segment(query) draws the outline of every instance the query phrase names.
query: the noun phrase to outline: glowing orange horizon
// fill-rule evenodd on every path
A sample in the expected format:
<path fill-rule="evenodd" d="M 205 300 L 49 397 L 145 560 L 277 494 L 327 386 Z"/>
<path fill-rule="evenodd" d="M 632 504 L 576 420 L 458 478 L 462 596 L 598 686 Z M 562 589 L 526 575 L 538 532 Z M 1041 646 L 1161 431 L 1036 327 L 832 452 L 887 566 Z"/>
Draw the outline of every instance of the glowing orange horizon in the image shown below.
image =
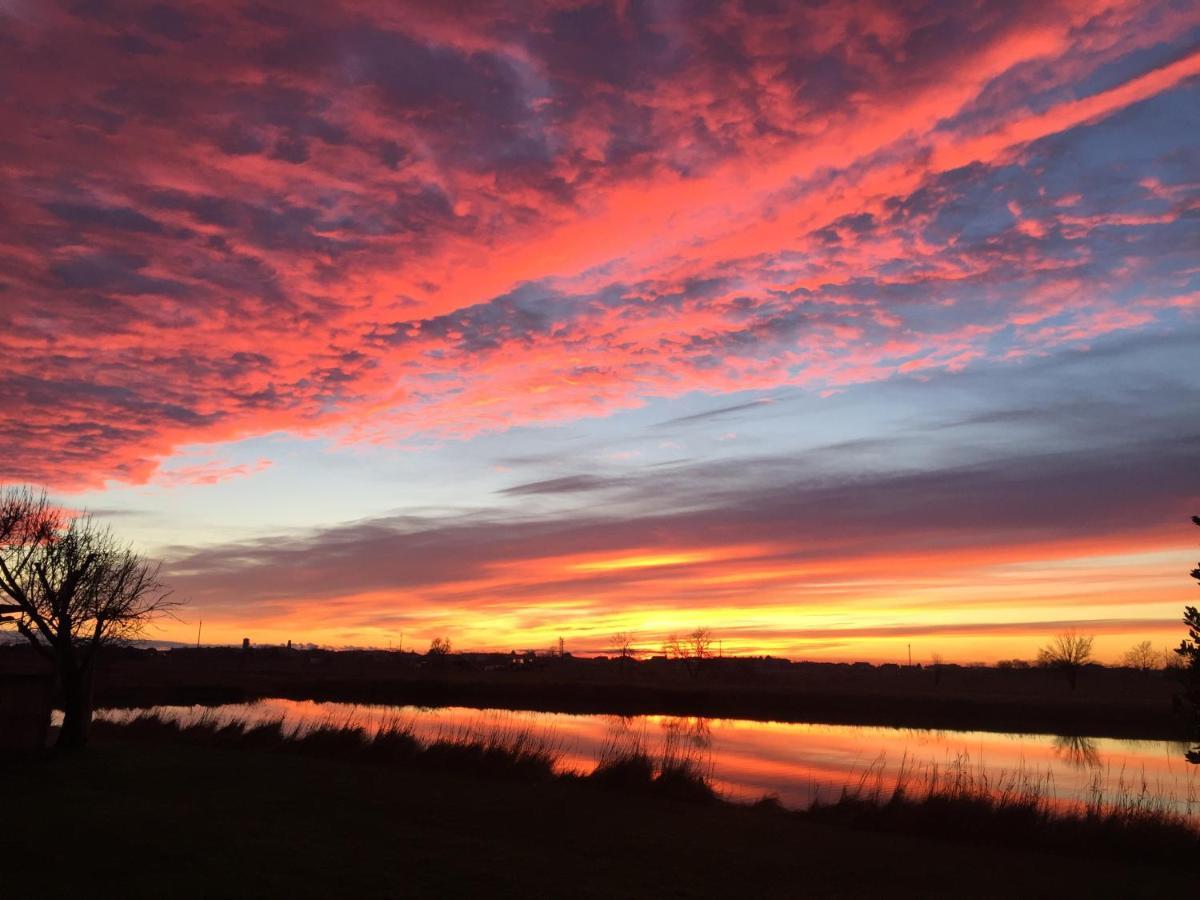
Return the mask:
<path fill-rule="evenodd" d="M 499 564 L 489 579 L 437 585 L 423 592 L 382 591 L 278 604 L 283 613 L 224 622 L 212 611 L 204 623 L 205 642 L 236 644 L 245 636 L 264 643 L 299 642 L 335 646 L 396 646 L 423 651 L 434 636 L 448 636 L 460 650 L 500 650 L 554 646 L 562 636 L 569 649 L 586 654 L 612 653 L 612 634 L 631 633 L 643 654 L 659 654 L 665 635 L 709 627 L 725 653 L 853 661 L 906 662 L 911 645 L 914 662 L 928 662 L 934 653 L 953 663 L 987 662 L 1016 658 L 1030 661 L 1053 634 L 1070 628 L 1096 635 L 1096 658 L 1115 663 L 1133 644 L 1147 639 L 1164 652 L 1179 642 L 1181 608 L 1193 599 L 1191 586 L 1182 578 L 1193 548 L 1154 533 L 1132 554 L 1082 556 L 1079 541 L 1052 542 L 1039 547 L 1040 561 L 1029 560 L 1030 547 L 985 548 L 950 559 L 935 556 L 858 558 L 783 566 L 762 559 L 764 547 L 701 548 L 656 554 L 646 550 L 603 557 L 551 557 Z M 554 582 L 576 574 L 614 576 L 614 583 L 556 591 Z M 155 636 L 168 640 L 188 640 L 189 625 L 167 624 Z M 888 586 L 861 576 L 862 570 L 889 572 Z M 393 610 L 404 615 L 403 627 L 377 624 Z M 513 595 L 513 585 L 537 586 L 533 595 Z M 1148 583 L 1159 586 L 1152 602 L 1143 597 Z M 688 603 L 689 594 L 706 602 Z M 735 599 L 752 596 L 752 605 Z"/>

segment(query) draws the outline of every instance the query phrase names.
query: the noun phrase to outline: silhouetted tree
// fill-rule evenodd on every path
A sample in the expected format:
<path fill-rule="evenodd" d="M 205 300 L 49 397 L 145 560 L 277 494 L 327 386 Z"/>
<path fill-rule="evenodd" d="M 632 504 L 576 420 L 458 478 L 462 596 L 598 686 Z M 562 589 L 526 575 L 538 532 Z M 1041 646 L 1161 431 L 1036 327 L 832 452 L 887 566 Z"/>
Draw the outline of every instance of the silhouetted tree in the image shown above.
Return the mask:
<path fill-rule="evenodd" d="M 159 564 L 145 560 L 86 515 L 68 515 L 50 505 L 45 496 L 23 487 L 0 493 L 0 590 L 9 601 L 7 618 L 34 648 L 54 665 L 62 694 L 64 717 L 57 746 L 74 749 L 86 745 L 92 716 L 92 680 L 98 654 L 104 646 L 138 636 L 153 617 L 167 613 L 176 605 L 159 579 Z"/>
<path fill-rule="evenodd" d="M 1055 637 L 1049 644 L 1038 651 L 1038 665 L 1059 670 L 1067 680 L 1072 690 L 1076 689 L 1079 672 L 1084 665 L 1091 661 L 1094 637 L 1079 635 L 1072 628 Z"/>
<path fill-rule="evenodd" d="M 620 632 L 613 635 L 611 639 L 613 643 L 616 654 L 623 659 L 630 659 L 635 657 L 638 652 L 635 647 L 636 637 L 633 633 L 627 632 Z"/>
<path fill-rule="evenodd" d="M 710 629 L 699 627 L 688 634 L 681 637 L 676 634 L 669 635 L 663 645 L 663 652 L 668 658 L 681 660 L 685 662 L 689 673 L 695 675 L 698 671 L 701 661 L 712 656 L 711 648 L 715 640 Z"/>
<path fill-rule="evenodd" d="M 1183 621 L 1188 629 L 1188 638 L 1183 640 L 1175 652 L 1185 665 L 1182 675 L 1186 683 L 1185 701 L 1190 708 L 1191 726 L 1194 733 L 1200 738 L 1200 610 L 1193 606 L 1186 606 Z M 1200 765 L 1200 745 L 1186 755 L 1189 761 Z M 1200 565 L 1189 574 L 1200 583 Z M 1200 516 L 1192 516 L 1193 523 L 1200 527 Z"/>
<path fill-rule="evenodd" d="M 712 657 L 711 649 L 715 640 L 710 629 L 698 627 L 687 635 L 686 640 L 691 652 L 691 656 L 696 659 L 703 659 Z"/>
<path fill-rule="evenodd" d="M 1200 612 L 1196 607 L 1186 606 L 1182 624 L 1187 625 L 1189 632 L 1189 638 L 1182 641 L 1179 647 L 1175 651 L 1185 662 L 1189 669 L 1195 669 L 1200 668 Z"/>
<path fill-rule="evenodd" d="M 1150 671 L 1160 668 L 1163 663 L 1163 655 L 1158 651 L 1154 649 L 1150 641 L 1142 641 L 1132 647 L 1123 657 L 1122 661 L 1124 666 L 1143 671 Z"/>
<path fill-rule="evenodd" d="M 1185 660 L 1190 670 L 1200 670 L 1200 613 L 1195 606 L 1186 606 L 1183 622 L 1189 629 L 1189 638 L 1183 640 L 1175 652 Z M 1200 565 L 1189 573 L 1192 578 L 1200 582 Z M 1200 527 L 1200 516 L 1192 516 L 1192 522 Z"/>
<path fill-rule="evenodd" d="M 430 656 L 444 657 L 450 654 L 452 649 L 451 642 L 448 638 L 438 636 L 432 639 L 428 652 Z"/>

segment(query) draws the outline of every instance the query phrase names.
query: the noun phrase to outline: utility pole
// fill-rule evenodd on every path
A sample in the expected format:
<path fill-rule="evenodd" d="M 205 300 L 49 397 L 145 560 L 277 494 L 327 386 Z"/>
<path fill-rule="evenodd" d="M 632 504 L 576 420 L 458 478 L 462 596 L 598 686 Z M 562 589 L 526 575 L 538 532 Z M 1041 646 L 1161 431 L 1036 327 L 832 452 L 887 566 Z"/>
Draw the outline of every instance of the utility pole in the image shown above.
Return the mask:
<path fill-rule="evenodd" d="M 908 647 L 908 666 L 910 667 L 912 666 L 912 662 L 911 643 L 907 645 Z"/>
<path fill-rule="evenodd" d="M 197 635 L 196 648 L 199 649 L 200 647 L 200 639 L 202 626 L 203 622 L 202 617 L 199 621 Z"/>

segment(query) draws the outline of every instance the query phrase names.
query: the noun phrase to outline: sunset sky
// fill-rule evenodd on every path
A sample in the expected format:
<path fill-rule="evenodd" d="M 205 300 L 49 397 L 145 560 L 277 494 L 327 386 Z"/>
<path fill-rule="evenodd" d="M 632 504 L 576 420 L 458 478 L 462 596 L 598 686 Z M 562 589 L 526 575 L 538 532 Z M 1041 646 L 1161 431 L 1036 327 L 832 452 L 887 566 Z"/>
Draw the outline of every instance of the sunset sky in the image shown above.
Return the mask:
<path fill-rule="evenodd" d="M 424 647 L 438 634 L 464 649 L 546 647 L 604 653 L 619 630 L 653 650 L 668 632 L 710 626 L 728 652 L 840 660 L 974 660 L 1025 657 L 1066 626 L 1097 636 L 1097 655 L 1111 661 L 1138 640 L 1178 644 L 1183 604 L 1195 604 L 1200 472 L 1200 2 L 769 2 L 461 3 L 0 1 L 0 482 L 44 485 L 66 507 L 90 510 L 164 565 L 184 611 L 152 637 L 204 641 Z"/>

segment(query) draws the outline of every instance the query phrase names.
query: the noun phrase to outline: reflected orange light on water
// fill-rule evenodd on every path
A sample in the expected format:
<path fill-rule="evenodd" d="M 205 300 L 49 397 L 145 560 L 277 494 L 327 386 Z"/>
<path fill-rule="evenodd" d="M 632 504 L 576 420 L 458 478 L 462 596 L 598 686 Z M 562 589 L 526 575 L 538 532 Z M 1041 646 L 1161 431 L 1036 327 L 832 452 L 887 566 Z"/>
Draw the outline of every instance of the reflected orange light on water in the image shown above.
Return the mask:
<path fill-rule="evenodd" d="M 218 707 L 162 707 L 160 714 L 187 721 L 203 717 L 254 722 L 284 720 L 286 730 L 304 731 L 320 724 L 356 724 L 370 734 L 385 725 L 402 723 L 424 742 L 444 738 L 482 738 L 529 733 L 560 752 L 560 769 L 589 772 L 609 750 L 641 747 L 654 756 L 668 749 L 691 756 L 708 769 L 717 788 L 733 800 L 752 801 L 771 793 L 788 807 L 805 807 L 816 798 L 830 801 L 866 777 L 868 783 L 889 791 L 903 769 L 919 784 L 927 775 L 960 772 L 996 783 L 1018 775 L 1044 785 L 1053 803 L 1065 806 L 1079 805 L 1089 800 L 1097 783 L 1110 793 L 1124 785 L 1140 792 L 1143 783 L 1152 797 L 1177 811 L 1200 819 L 1200 768 L 1184 761 L 1184 745 L 1166 741 L 1143 741 L 1067 736 L 942 731 L 687 717 L 580 715 L 451 707 L 431 709 L 268 699 L 253 703 Z M 99 713 L 102 718 L 122 720 L 138 711 L 110 710 Z"/>

